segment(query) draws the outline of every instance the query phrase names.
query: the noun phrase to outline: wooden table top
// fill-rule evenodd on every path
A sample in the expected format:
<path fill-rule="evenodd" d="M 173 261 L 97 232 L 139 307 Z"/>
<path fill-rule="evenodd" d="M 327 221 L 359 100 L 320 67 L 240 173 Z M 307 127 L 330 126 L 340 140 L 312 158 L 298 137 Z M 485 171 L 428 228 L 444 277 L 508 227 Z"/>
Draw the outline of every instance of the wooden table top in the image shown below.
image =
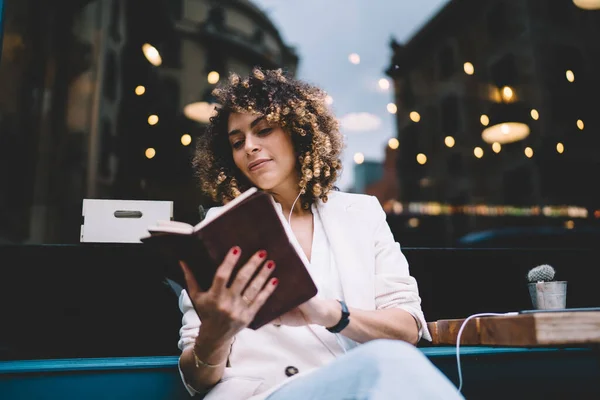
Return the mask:
<path fill-rule="evenodd" d="M 575 312 L 566 310 L 559 312 L 543 312 L 513 315 L 475 317 L 468 321 L 461 335 L 460 345 L 515 346 L 562 346 L 595 345 L 600 344 L 600 311 L 579 311 Z M 429 322 L 428 327 L 431 333 L 433 345 L 456 345 L 456 341 L 459 330 L 465 319 L 451 319 Z"/>

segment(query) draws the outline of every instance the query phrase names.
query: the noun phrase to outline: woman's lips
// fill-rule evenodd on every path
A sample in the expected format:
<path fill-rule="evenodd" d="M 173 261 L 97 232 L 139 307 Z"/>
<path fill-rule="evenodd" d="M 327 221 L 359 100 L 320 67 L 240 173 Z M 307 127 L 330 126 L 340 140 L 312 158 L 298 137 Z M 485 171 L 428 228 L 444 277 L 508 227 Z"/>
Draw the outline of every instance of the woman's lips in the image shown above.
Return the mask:
<path fill-rule="evenodd" d="M 270 162 L 272 160 L 262 160 L 257 163 L 252 165 L 248 170 L 252 172 L 262 168 Z"/>

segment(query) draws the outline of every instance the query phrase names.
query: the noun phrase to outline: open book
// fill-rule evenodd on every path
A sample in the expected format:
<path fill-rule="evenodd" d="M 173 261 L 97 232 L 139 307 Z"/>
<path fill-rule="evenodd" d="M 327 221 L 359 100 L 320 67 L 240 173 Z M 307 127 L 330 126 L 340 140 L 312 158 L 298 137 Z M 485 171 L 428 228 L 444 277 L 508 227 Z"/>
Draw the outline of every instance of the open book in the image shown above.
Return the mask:
<path fill-rule="evenodd" d="M 177 221 L 160 221 L 154 226 L 148 227 L 149 235 L 141 238 L 142 243 L 155 248 L 168 266 L 168 277 L 184 287 L 183 275 L 178 265 L 179 260 L 185 261 L 192 271 L 200 287 L 204 290 L 210 289 L 216 270 L 232 247 L 238 245 L 242 250 L 240 260 L 233 270 L 232 278 L 254 253 L 262 249 L 267 250 L 267 260 L 273 260 L 276 266 L 270 277 L 277 277 L 279 281 L 278 286 L 257 314 L 249 326 L 252 329 L 257 329 L 288 311 L 305 302 L 317 294 L 317 289 L 299 253 L 300 248 L 293 245 L 284 226 L 273 199 L 267 194 L 254 188 L 246 191 L 220 209 L 218 213 L 205 219 L 195 226 Z"/>

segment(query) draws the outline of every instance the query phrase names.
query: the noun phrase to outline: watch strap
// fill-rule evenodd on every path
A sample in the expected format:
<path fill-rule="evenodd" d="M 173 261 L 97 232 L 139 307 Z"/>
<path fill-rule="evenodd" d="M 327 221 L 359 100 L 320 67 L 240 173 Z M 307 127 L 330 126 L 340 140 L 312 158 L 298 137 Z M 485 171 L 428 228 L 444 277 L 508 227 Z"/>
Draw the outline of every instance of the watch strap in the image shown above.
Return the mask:
<path fill-rule="evenodd" d="M 341 300 L 338 300 L 341 306 L 342 312 L 341 318 L 337 324 L 331 327 L 327 327 L 326 329 L 330 332 L 334 333 L 338 333 L 340 332 L 347 327 L 350 322 L 349 315 L 350 317 L 350 313 L 347 306 L 345 302 Z"/>

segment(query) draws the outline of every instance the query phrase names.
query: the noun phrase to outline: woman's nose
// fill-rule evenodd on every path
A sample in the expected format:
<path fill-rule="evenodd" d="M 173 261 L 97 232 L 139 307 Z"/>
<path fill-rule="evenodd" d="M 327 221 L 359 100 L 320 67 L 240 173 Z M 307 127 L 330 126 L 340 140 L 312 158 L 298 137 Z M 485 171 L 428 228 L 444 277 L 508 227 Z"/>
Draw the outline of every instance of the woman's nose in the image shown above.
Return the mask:
<path fill-rule="evenodd" d="M 260 148 L 256 140 L 250 138 L 246 138 L 245 145 L 245 149 L 248 154 L 254 153 L 259 151 Z"/>

